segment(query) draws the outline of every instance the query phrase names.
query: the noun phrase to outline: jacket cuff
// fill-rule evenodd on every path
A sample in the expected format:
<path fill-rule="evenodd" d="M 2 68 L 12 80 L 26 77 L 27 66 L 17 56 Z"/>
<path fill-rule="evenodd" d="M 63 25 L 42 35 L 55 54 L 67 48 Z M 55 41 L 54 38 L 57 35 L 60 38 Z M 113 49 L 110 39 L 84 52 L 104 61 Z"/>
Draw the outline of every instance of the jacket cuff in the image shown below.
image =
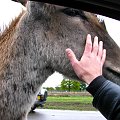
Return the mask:
<path fill-rule="evenodd" d="M 86 89 L 90 94 L 94 97 L 94 96 L 98 90 L 106 80 L 102 75 L 100 76 L 99 76 L 92 81 Z"/>

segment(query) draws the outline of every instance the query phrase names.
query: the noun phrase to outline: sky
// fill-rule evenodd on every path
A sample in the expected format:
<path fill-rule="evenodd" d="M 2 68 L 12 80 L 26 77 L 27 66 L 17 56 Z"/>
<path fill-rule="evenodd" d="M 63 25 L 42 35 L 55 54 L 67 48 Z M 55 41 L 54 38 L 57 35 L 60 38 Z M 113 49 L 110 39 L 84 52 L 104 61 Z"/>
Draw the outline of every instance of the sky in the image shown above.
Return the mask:
<path fill-rule="evenodd" d="M 100 17 L 103 19 L 104 19 L 106 27 L 107 30 L 109 34 L 118 45 L 120 46 L 120 21 L 110 18 L 102 16 Z"/>
<path fill-rule="evenodd" d="M 27 9 L 25 8 L 19 3 L 14 2 L 10 0 L 0 0 L 0 29 L 3 30 L 4 30 L 4 27 L 9 25 L 10 21 L 19 15 L 19 14 L 22 10 L 23 9 Z M 120 47 L 120 21 L 106 17 L 102 16 L 98 16 L 102 19 L 104 19 L 107 30 L 109 34 Z M 55 87 L 59 86 L 62 80 L 63 80 L 63 76 L 57 72 L 56 72 L 48 78 L 43 85 L 43 87 Z"/>

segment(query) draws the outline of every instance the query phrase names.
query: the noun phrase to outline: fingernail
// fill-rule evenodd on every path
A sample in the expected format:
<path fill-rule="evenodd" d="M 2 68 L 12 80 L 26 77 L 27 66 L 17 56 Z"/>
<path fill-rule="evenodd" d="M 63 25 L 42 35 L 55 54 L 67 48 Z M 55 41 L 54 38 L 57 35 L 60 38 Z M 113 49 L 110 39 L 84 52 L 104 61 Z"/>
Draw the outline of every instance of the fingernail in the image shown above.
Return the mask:
<path fill-rule="evenodd" d="M 70 55 L 71 53 L 70 49 L 68 47 L 66 50 L 67 55 Z"/>
<path fill-rule="evenodd" d="M 97 35 L 96 37 L 95 35 L 95 39 L 98 39 Z"/>
<path fill-rule="evenodd" d="M 69 52 L 71 50 L 68 48 L 64 51 Z"/>
<path fill-rule="evenodd" d="M 91 37 L 91 35 L 89 34 L 86 36 Z"/>
<path fill-rule="evenodd" d="M 103 41 L 100 41 L 99 44 L 102 45 L 103 45 Z"/>

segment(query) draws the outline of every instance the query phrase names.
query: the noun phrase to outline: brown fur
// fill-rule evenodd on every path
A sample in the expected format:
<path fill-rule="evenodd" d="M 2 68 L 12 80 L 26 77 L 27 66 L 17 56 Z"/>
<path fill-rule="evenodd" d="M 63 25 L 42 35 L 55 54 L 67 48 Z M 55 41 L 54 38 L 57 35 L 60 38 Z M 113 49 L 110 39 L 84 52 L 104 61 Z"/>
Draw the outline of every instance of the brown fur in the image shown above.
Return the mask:
<path fill-rule="evenodd" d="M 95 14 L 87 12 L 84 12 L 85 14 L 88 18 L 89 22 L 93 23 L 94 26 L 97 26 L 101 29 L 106 31 L 105 26 L 99 22 L 99 20 Z"/>
<path fill-rule="evenodd" d="M 22 11 L 19 15 L 18 17 L 13 20 L 12 21 L 8 27 L 5 28 L 7 29 L 3 30 L 5 31 L 0 33 L 1 34 L 0 37 L 0 64 L 1 62 L 0 67 L 0 76 L 3 72 L 5 67 L 8 63 L 10 58 L 11 50 L 12 47 L 14 42 L 15 42 L 15 39 L 13 39 L 13 36 L 16 31 L 17 27 L 18 23 L 19 25 L 20 20 L 23 15 L 25 11 Z"/>

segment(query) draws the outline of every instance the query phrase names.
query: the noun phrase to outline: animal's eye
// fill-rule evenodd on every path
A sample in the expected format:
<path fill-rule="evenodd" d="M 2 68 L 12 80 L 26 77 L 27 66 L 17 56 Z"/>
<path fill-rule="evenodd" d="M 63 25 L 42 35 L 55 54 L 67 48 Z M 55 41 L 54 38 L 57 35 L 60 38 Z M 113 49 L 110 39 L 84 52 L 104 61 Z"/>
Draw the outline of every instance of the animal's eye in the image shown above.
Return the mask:
<path fill-rule="evenodd" d="M 74 9 L 70 8 L 66 8 L 62 10 L 63 13 L 69 16 L 76 17 L 82 17 L 83 19 L 87 19 L 87 18 L 82 10 Z"/>

